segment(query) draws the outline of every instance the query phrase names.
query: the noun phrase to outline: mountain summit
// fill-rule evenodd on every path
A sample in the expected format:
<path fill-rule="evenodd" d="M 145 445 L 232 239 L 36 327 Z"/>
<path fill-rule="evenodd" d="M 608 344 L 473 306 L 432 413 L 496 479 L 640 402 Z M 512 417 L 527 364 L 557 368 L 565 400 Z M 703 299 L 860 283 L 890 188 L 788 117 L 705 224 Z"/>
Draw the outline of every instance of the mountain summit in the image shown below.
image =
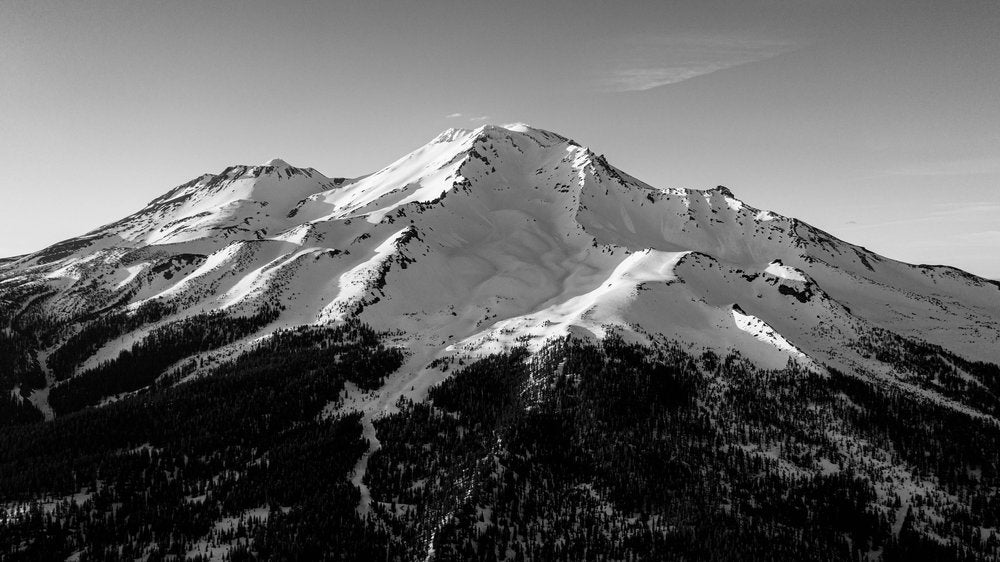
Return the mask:
<path fill-rule="evenodd" d="M 263 166 L 235 165 L 178 186 L 126 218 L 28 255 L 0 260 L 0 391 L 0 493 L 0 553 L 29 559 L 104 558 L 268 559 L 515 560 L 643 559 L 966 560 L 1000 555 L 996 490 L 1000 480 L 1000 284 L 947 266 L 907 265 L 851 244 L 800 221 L 751 206 L 722 185 L 705 191 L 650 187 L 565 135 L 518 124 L 449 130 L 371 175 L 337 179 L 275 159 Z"/>
<path fill-rule="evenodd" d="M 273 159 L 264 167 L 232 166 L 181 185 L 125 219 L 1 266 L 5 287 L 43 284 L 51 294 L 38 306 L 40 313 L 79 319 L 112 308 L 128 311 L 154 301 L 178 308 L 165 322 L 212 310 L 243 316 L 270 306 L 283 309 L 278 318 L 245 340 L 250 342 L 279 328 L 357 318 L 379 328 L 393 328 L 413 358 L 411 369 L 447 356 L 499 351 L 527 339 L 535 349 L 552 337 L 572 333 L 603 337 L 610 330 L 644 343 L 660 337 L 719 352 L 734 350 L 764 366 L 782 367 L 788 360 L 847 369 L 864 360 L 847 345 L 864 339 L 871 330 L 892 330 L 976 360 L 1000 361 L 1000 286 L 949 267 L 913 266 L 890 260 L 790 218 L 752 207 L 721 186 L 707 191 L 654 188 L 614 167 L 602 156 L 564 136 L 522 124 L 446 130 L 425 145 L 372 174 L 351 180 L 335 179 Z M 110 342 L 87 363 L 113 358 L 121 346 Z"/>

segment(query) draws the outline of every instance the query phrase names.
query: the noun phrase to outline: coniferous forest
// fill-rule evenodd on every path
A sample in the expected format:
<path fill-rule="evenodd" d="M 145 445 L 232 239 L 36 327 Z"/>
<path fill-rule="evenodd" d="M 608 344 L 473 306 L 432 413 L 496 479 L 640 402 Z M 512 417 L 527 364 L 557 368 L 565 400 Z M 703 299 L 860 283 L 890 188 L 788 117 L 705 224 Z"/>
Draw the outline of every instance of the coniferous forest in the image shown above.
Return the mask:
<path fill-rule="evenodd" d="M 247 353 L 207 367 L 188 357 L 223 346 L 274 320 L 279 309 L 266 307 L 252 316 L 232 317 L 214 313 L 159 324 L 146 339 L 109 361 L 81 370 L 81 359 L 126 330 L 163 320 L 172 312 L 153 305 L 130 315 L 106 315 L 91 320 L 41 366 L 36 350 L 46 326 L 32 326 L 30 314 L 8 313 L 2 338 L 5 386 L 18 389 L 0 404 L 0 555 L 3 560 L 865 560 L 996 560 L 1000 551 L 1000 429 L 990 421 L 857 374 L 808 370 L 791 361 L 783 370 L 762 370 L 735 354 L 698 353 L 663 340 L 647 347 L 612 336 L 600 341 L 558 338 L 531 354 L 524 347 L 477 359 L 435 361 L 434 368 L 450 374 L 419 403 L 401 400 L 390 413 L 371 422 L 380 446 L 370 452 L 361 413 L 339 408 L 349 386 L 361 392 L 377 389 L 405 362 L 404 352 L 384 344 L 385 336 L 358 322 L 285 330 L 254 344 Z M 860 343 L 886 363 L 941 387 L 943 394 L 990 411 L 996 407 L 996 366 L 966 362 L 940 349 L 881 331 Z M 47 421 L 25 396 L 44 385 L 45 367 L 59 380 L 49 395 L 56 419 Z M 360 459 L 370 454 L 360 487 L 351 481 Z"/>

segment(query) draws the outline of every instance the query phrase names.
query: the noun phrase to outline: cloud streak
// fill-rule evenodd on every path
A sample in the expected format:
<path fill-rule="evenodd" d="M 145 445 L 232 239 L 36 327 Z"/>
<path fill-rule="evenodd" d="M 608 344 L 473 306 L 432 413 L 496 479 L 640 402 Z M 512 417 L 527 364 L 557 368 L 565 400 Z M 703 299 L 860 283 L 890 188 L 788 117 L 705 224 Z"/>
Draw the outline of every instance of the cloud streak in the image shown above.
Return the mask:
<path fill-rule="evenodd" d="M 852 230 L 898 226 L 946 221 L 951 222 L 958 220 L 978 220 L 985 216 L 991 216 L 1000 212 L 1000 203 L 986 202 L 972 202 L 966 203 L 956 202 L 939 204 L 940 209 L 923 215 L 909 218 L 891 220 L 868 223 L 860 223 L 856 221 L 847 221 L 846 226 Z"/>
<path fill-rule="evenodd" d="M 1000 158 L 968 158 L 964 159 L 954 159 L 915 163 L 911 165 L 899 167 L 887 170 L 875 177 L 896 176 L 952 176 L 971 175 L 1000 174 Z"/>
<path fill-rule="evenodd" d="M 633 91 L 642 91 L 687 80 L 742 65 L 760 61 L 791 51 L 796 46 L 791 42 L 782 40 L 711 35 L 634 36 L 628 43 L 625 54 L 602 85 L 607 90 L 620 92 Z"/>
<path fill-rule="evenodd" d="M 971 246 L 982 247 L 1000 247 L 1000 230 L 986 230 L 988 231 L 975 232 L 962 235 L 958 237 L 961 241 Z"/>
<path fill-rule="evenodd" d="M 458 118 L 467 117 L 469 122 L 479 122 L 491 120 L 493 118 L 489 115 L 469 115 L 459 112 L 455 112 L 444 116 L 447 119 L 454 119 Z"/>

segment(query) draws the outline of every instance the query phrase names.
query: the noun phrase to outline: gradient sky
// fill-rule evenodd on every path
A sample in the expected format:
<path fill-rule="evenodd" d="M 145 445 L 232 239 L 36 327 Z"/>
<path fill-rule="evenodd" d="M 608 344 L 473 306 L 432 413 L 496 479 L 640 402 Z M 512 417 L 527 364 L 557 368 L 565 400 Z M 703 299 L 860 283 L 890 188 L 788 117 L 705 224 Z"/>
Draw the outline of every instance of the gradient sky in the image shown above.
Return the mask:
<path fill-rule="evenodd" d="M 375 170 L 428 141 L 444 128 L 521 121 L 570 136 L 609 158 L 613 164 L 655 186 L 706 188 L 725 184 L 749 204 L 793 216 L 887 256 L 915 263 L 949 264 L 995 279 L 1000 274 L 1000 2 L 866 2 L 749 0 L 737 2 L 375 2 L 71 2 L 0 0 L 0 209 L 0 255 L 25 253 L 123 217 L 177 184 L 235 163 L 261 163 L 275 156 L 337 176 L 356 176 Z"/>

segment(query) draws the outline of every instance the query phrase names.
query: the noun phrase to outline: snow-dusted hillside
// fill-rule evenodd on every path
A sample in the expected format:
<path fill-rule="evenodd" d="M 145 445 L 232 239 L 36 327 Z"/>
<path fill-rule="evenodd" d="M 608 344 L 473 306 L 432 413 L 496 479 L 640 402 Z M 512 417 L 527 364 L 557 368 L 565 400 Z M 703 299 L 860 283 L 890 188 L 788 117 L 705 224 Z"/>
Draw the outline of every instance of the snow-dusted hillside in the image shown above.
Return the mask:
<path fill-rule="evenodd" d="M 790 360 L 820 371 L 828 367 L 866 373 L 906 384 L 904 375 L 869 356 L 860 343 L 884 331 L 941 348 L 971 361 L 1000 362 L 1000 284 L 949 267 L 908 265 L 879 256 L 791 218 L 750 206 L 723 186 L 705 191 L 651 187 L 612 166 L 604 157 L 563 136 L 520 124 L 451 130 L 373 174 L 355 179 L 336 179 L 274 159 L 263 166 L 230 166 L 220 173 L 203 175 L 166 193 L 135 214 L 90 233 L 0 265 L 0 293 L 41 295 L 30 302 L 31 313 L 62 325 L 59 335 L 47 343 L 49 353 L 91 319 L 117 311 L 132 313 L 148 303 L 163 303 L 171 313 L 116 335 L 83 358 L 78 371 L 112 358 L 166 322 L 212 311 L 243 317 L 273 306 L 282 310 L 265 325 L 207 355 L 229 355 L 279 328 L 358 318 L 378 329 L 391 331 L 410 357 L 399 385 L 416 396 L 440 375 L 422 371 L 433 359 L 499 350 L 524 341 L 537 350 L 551 337 L 568 334 L 600 337 L 613 330 L 642 343 L 678 341 L 695 352 L 735 350 L 764 367 L 782 367 Z"/>

